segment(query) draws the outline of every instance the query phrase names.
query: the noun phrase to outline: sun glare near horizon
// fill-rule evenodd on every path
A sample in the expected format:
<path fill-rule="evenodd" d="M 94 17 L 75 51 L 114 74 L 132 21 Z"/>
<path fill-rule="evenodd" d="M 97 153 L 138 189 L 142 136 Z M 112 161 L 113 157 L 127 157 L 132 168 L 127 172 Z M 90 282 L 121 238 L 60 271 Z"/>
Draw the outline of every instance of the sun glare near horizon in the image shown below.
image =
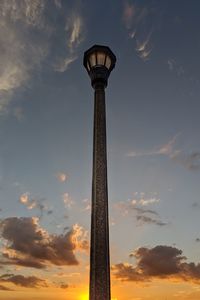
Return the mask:
<path fill-rule="evenodd" d="M 89 300 L 89 294 L 83 294 L 80 296 L 80 300 Z"/>

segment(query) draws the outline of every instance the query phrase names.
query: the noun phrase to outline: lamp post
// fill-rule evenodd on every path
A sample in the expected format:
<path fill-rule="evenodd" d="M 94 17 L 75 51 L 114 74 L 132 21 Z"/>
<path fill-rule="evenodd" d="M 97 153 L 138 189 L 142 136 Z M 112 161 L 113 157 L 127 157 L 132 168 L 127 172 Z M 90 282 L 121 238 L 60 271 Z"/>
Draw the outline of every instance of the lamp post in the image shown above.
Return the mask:
<path fill-rule="evenodd" d="M 113 69 L 115 67 L 116 57 L 108 47 L 104 46 L 95 45 L 87 50 L 84 55 L 84 65 L 91 79 L 91 84 L 95 91 L 94 100 L 95 100 L 94 109 L 93 158 L 92 196 L 91 232 L 90 261 L 90 292 L 89 300 L 110 300 L 110 268 L 109 245 L 109 231 L 108 208 L 107 172 L 107 161 L 106 138 L 106 124 L 105 101 L 105 90 L 110 73 Z"/>

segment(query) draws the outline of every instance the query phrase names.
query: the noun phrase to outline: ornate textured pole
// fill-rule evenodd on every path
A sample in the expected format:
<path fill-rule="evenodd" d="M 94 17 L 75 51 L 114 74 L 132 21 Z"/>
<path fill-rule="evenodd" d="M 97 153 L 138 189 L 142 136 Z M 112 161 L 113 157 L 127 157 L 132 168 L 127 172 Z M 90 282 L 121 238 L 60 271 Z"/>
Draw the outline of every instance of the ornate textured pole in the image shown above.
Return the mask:
<path fill-rule="evenodd" d="M 93 164 L 92 200 L 91 234 L 91 243 L 90 266 L 90 300 L 110 300 L 110 272 L 109 249 L 109 235 L 108 212 L 108 202 L 107 179 L 107 166 L 106 143 L 106 125 L 105 102 L 105 96 L 104 85 L 101 83 L 95 85 L 95 95 L 94 118 Z"/>
<path fill-rule="evenodd" d="M 90 265 L 90 300 L 110 300 L 110 268 L 109 245 L 109 229 L 108 206 L 107 170 L 106 130 L 105 94 L 105 88 L 107 85 L 107 80 L 111 71 L 114 67 L 116 59 L 114 55 L 108 47 L 102 46 L 94 46 L 85 53 L 84 60 L 84 64 L 91 78 L 92 85 L 95 91 L 94 118 L 93 156 L 93 168 L 92 191 L 92 205 L 91 228 Z"/>

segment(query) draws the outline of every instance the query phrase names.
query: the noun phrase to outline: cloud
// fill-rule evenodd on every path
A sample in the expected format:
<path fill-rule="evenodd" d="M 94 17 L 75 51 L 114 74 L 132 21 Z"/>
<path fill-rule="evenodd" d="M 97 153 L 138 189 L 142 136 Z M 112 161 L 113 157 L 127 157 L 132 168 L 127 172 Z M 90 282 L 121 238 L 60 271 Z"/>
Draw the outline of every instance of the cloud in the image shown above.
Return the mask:
<path fill-rule="evenodd" d="M 28 0 L 15 0 L 9 1 L 5 0 L 1 0 L 0 5 L 0 54 L 1 58 L 0 71 L 0 114 L 8 113 L 13 100 L 15 100 L 16 92 L 23 92 L 26 88 L 30 86 L 33 75 L 37 70 L 38 73 L 48 56 L 55 71 L 64 72 L 68 67 L 78 56 L 78 49 L 84 38 L 84 23 L 81 14 L 74 7 L 70 8 L 68 4 L 64 4 L 69 12 L 67 16 L 63 12 L 62 5 L 59 0 L 52 1 L 49 6 L 49 1 L 43 0 L 36 0 L 32 1 Z M 22 112 L 18 110 L 13 114 L 21 120 Z M 55 9 L 61 21 L 55 24 Z"/>
<path fill-rule="evenodd" d="M 9 288 L 2 285 L 0 285 L 0 290 L 3 291 L 14 291 L 14 290 Z"/>
<path fill-rule="evenodd" d="M 78 261 L 75 256 L 75 251 L 85 251 L 88 247 L 87 235 L 83 228 L 76 224 L 64 234 L 59 235 L 51 234 L 39 226 L 37 218 L 20 218 L 15 217 L 11 218 L 7 218 L 1 221 L 0 225 L 1 233 L 1 237 L 7 242 L 2 252 L 2 258 L 0 262 L 1 265 L 16 265 L 37 268 L 44 268 L 53 265 L 59 266 L 70 265 L 77 265 Z"/>
<path fill-rule="evenodd" d="M 152 31 L 151 31 L 142 39 L 136 38 L 136 49 L 135 47 L 137 54 L 138 52 L 139 57 L 145 61 L 148 60 L 153 48 L 152 44 L 151 43 L 151 39 Z"/>
<path fill-rule="evenodd" d="M 87 199 L 83 199 L 82 201 L 84 205 L 84 209 L 82 210 L 87 211 L 91 211 L 91 200 L 86 198 Z"/>
<path fill-rule="evenodd" d="M 155 278 L 164 279 L 175 279 L 181 281 L 191 281 L 199 284 L 200 280 L 200 264 L 191 263 L 187 263 L 187 258 L 182 255 L 182 250 L 170 246 L 160 245 L 153 248 L 149 248 L 143 247 L 137 249 L 129 255 L 136 258 L 136 265 L 134 266 L 130 264 L 123 263 L 117 264 L 113 267 L 114 273 L 117 278 L 123 281 L 150 281 Z"/>
<path fill-rule="evenodd" d="M 2 0 L 0 6 L 0 42 L 1 46 L 0 51 L 1 60 L 0 71 L 0 112 L 3 113 L 7 112 L 8 106 L 16 90 L 23 86 L 24 87 L 30 78 L 31 74 L 34 69 L 39 67 L 42 61 L 47 56 L 48 50 L 47 41 L 42 40 L 40 34 L 31 44 L 29 41 L 29 36 L 30 30 L 34 29 L 38 32 L 44 29 L 43 17 L 44 7 L 44 1 L 24 1 L 26 0 L 19 1 L 15 0 L 11 1 Z M 22 24 L 27 30 L 20 30 Z"/>
<path fill-rule="evenodd" d="M 71 63 L 73 63 L 77 58 L 77 56 L 70 56 L 72 57 L 67 57 L 63 59 L 58 59 L 54 65 L 54 70 L 58 72 L 65 72 L 67 70 Z"/>
<path fill-rule="evenodd" d="M 16 285 L 28 288 L 34 288 L 43 287 L 47 287 L 47 285 L 46 281 L 35 276 L 30 276 L 26 277 L 22 275 L 5 274 L 0 276 L 0 280 L 1 282 L 12 283 Z"/>
<path fill-rule="evenodd" d="M 61 0 L 54 0 L 56 7 L 60 9 L 61 7 L 62 9 L 62 5 Z"/>
<path fill-rule="evenodd" d="M 141 204 L 143 206 L 147 206 L 147 205 L 160 202 L 160 199 L 155 197 L 147 199 L 145 199 L 141 198 L 138 202 L 138 204 Z"/>
<path fill-rule="evenodd" d="M 164 226 L 168 224 L 166 223 L 161 221 L 148 216 L 141 215 L 137 215 L 136 217 L 137 221 L 138 221 L 142 224 L 146 223 L 149 224 L 154 224 L 160 226 Z"/>
<path fill-rule="evenodd" d="M 27 209 L 31 210 L 34 209 L 39 209 L 40 213 L 39 219 L 40 218 L 43 216 L 43 213 L 45 209 L 45 205 L 43 204 L 44 200 L 45 199 L 34 199 L 30 198 L 30 193 L 26 192 L 26 193 L 21 194 L 19 198 L 19 202 L 27 207 Z"/>
<path fill-rule="evenodd" d="M 167 63 L 168 65 L 169 70 L 172 71 L 173 71 L 179 76 L 183 75 L 185 72 L 185 71 L 182 65 L 178 64 L 174 59 L 168 59 Z"/>
<path fill-rule="evenodd" d="M 64 289 L 68 289 L 69 287 L 69 285 L 67 284 L 63 284 L 63 282 L 60 286 L 60 288 Z"/>
<path fill-rule="evenodd" d="M 133 199 L 129 199 L 126 201 L 119 202 L 116 206 L 116 207 L 120 212 L 124 216 L 130 215 L 135 217 L 135 219 L 138 223 L 139 225 L 152 224 L 159 226 L 163 226 L 168 224 L 168 223 L 161 221 L 159 215 L 155 210 L 147 208 L 147 206 L 152 205 L 154 205 L 160 202 L 160 200 L 157 196 L 157 193 L 153 193 L 149 194 L 143 192 L 139 193 L 137 191 L 134 195 Z"/>
<path fill-rule="evenodd" d="M 74 202 L 71 198 L 68 193 L 64 193 L 62 196 L 63 200 L 64 203 L 66 208 L 71 208 L 74 203 Z"/>
<path fill-rule="evenodd" d="M 195 171 L 200 170 L 200 152 L 193 152 L 189 154 L 186 154 L 184 153 L 180 150 L 175 150 L 170 157 L 172 159 L 176 162 L 182 165 L 186 168 L 191 171 Z"/>
<path fill-rule="evenodd" d="M 30 200 L 29 199 L 29 193 L 25 193 L 19 196 L 21 197 L 19 199 L 20 203 L 27 205 L 28 204 Z"/>
<path fill-rule="evenodd" d="M 81 17 L 80 16 L 80 15 L 75 14 L 68 18 L 65 29 L 69 37 L 68 39 L 68 43 L 67 43 L 70 50 L 72 54 L 82 41 L 83 39 L 82 33 L 83 29 L 83 22 Z"/>
<path fill-rule="evenodd" d="M 162 155 L 171 156 L 174 152 L 174 146 L 177 140 L 177 138 L 179 134 L 176 134 L 175 136 L 170 139 L 167 143 L 161 146 L 157 149 L 145 152 L 131 152 L 127 153 L 128 158 L 129 157 L 146 156 Z"/>
<path fill-rule="evenodd" d="M 66 173 L 62 172 L 58 172 L 56 175 L 56 177 L 58 180 L 58 181 L 62 182 L 66 182 L 69 178 L 69 177 Z"/>
<path fill-rule="evenodd" d="M 89 248 L 88 237 L 88 232 L 81 226 L 77 224 L 76 223 L 73 227 L 73 234 L 71 239 L 73 244 L 75 245 L 77 251 L 78 250 L 82 250 L 87 252 Z"/>
<path fill-rule="evenodd" d="M 65 27 L 66 39 L 66 46 L 65 44 L 66 49 L 66 53 L 64 57 L 62 57 L 58 58 L 56 62 L 54 64 L 54 70 L 59 72 L 63 72 L 67 70 L 70 64 L 75 61 L 78 57 L 77 52 L 78 48 L 85 38 L 85 28 L 84 24 L 83 19 L 80 13 L 73 11 L 72 11 L 70 15 L 67 18 Z"/>
<path fill-rule="evenodd" d="M 166 156 L 175 162 L 179 163 L 180 164 L 189 170 L 193 171 L 198 170 L 200 170 L 200 152 L 198 151 L 189 153 L 185 153 L 181 150 L 175 148 L 175 145 L 177 141 L 179 134 L 178 134 L 173 137 L 165 144 L 158 148 L 154 150 L 136 152 L 132 151 L 126 154 L 127 157 L 153 156 L 160 155 Z"/>
<path fill-rule="evenodd" d="M 146 209 L 139 207 L 133 206 L 135 207 L 130 207 L 133 209 L 139 213 L 139 214 L 143 215 L 144 214 L 148 214 L 146 213 L 151 214 L 158 216 L 158 213 L 154 210 Z"/>
<path fill-rule="evenodd" d="M 152 41 L 151 36 L 152 38 L 153 28 L 152 19 L 156 19 L 152 17 L 152 11 L 153 11 L 150 7 L 138 5 L 136 3 L 132 3 L 130 4 L 127 0 L 124 4 L 123 15 L 122 19 L 125 26 L 128 32 L 129 37 L 130 39 L 135 41 L 135 50 L 140 58 L 144 61 L 148 60 L 152 51 L 153 47 Z M 151 20 L 151 25 L 149 25 L 149 20 Z"/>
<path fill-rule="evenodd" d="M 134 4 L 131 4 L 127 2 L 126 1 L 124 5 L 123 18 L 123 22 L 124 22 L 127 29 L 130 29 L 132 27 L 134 15 L 135 15 L 135 8 Z"/>
<path fill-rule="evenodd" d="M 196 238 L 196 242 L 200 242 L 200 238 Z"/>
<path fill-rule="evenodd" d="M 45 1 L 43 0 L 35 0 L 34 3 L 32 1 L 28 1 L 24 0 L 20 1 L 20 2 L 16 0 L 9 1 L 3 0 L 1 1 L 0 12 L 2 17 L 6 17 L 14 21 L 20 20 L 28 24 L 28 25 L 40 27 L 43 26 L 43 14 L 45 6 Z"/>

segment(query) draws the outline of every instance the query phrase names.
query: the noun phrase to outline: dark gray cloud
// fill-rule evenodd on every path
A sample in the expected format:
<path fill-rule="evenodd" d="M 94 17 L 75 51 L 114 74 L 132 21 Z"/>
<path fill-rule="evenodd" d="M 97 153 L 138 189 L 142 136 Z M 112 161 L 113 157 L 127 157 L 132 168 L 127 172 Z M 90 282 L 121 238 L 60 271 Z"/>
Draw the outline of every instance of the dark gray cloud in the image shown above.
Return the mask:
<path fill-rule="evenodd" d="M 123 281 L 149 281 L 155 278 L 169 278 L 174 278 L 185 281 L 192 281 L 198 283 L 200 282 L 200 264 L 190 263 L 186 262 L 187 258 L 182 255 L 182 250 L 170 246 L 160 245 L 153 248 L 142 247 L 130 254 L 131 257 L 135 257 L 137 262 L 135 266 L 122 263 L 112 266 L 115 273 L 115 276 Z"/>
<path fill-rule="evenodd" d="M 26 277 L 22 275 L 5 274 L 1 276 L 0 275 L 0 280 L 1 282 L 12 283 L 16 285 L 21 286 L 28 288 L 34 288 L 43 287 L 47 287 L 47 285 L 46 281 L 35 276 L 30 276 Z"/>
<path fill-rule="evenodd" d="M 3 265 L 18 265 L 36 268 L 44 268 L 49 265 L 77 265 L 78 261 L 75 256 L 74 251 L 77 249 L 86 250 L 88 243 L 82 235 L 81 237 L 82 232 L 78 224 L 64 234 L 58 235 L 49 234 L 38 225 L 38 219 L 34 218 L 20 218 L 14 217 L 5 219 L 0 223 L 1 235 L 7 242 L 6 251 L 3 251 L 0 263 Z"/>
<path fill-rule="evenodd" d="M 137 215 L 136 217 L 137 221 L 141 222 L 142 224 L 145 223 L 150 224 L 154 224 L 160 226 L 164 226 L 168 224 L 166 223 L 161 221 L 150 217 L 148 216 L 141 215 Z"/>
<path fill-rule="evenodd" d="M 133 209 L 139 213 L 140 214 L 146 214 L 147 213 L 152 214 L 158 216 L 159 214 L 154 210 L 147 209 L 139 207 L 132 207 L 132 209 Z"/>
<path fill-rule="evenodd" d="M 200 242 L 200 238 L 196 238 L 196 242 Z"/>

